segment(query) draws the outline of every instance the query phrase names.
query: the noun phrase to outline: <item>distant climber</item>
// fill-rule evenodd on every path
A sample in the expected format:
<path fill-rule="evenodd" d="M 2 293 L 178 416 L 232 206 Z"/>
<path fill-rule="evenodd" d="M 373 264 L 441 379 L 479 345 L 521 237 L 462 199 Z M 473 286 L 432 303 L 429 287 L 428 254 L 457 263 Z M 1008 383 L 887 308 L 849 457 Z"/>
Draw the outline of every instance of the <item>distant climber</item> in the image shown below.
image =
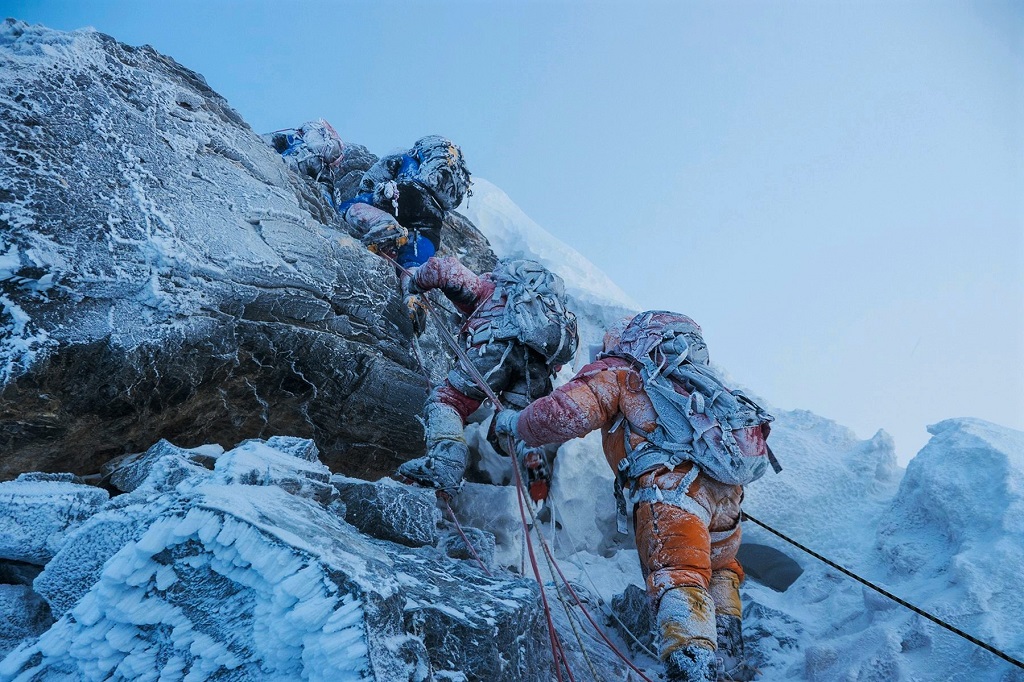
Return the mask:
<path fill-rule="evenodd" d="M 431 135 L 419 139 L 407 152 L 381 157 L 362 177 L 359 194 L 340 205 L 338 209 L 344 219 L 360 231 L 362 240 L 373 249 L 388 250 L 400 265 L 407 268 L 424 264 L 439 249 L 442 224 L 446 213 L 455 209 L 470 192 L 470 175 L 460 148 L 443 136 Z"/>
<path fill-rule="evenodd" d="M 617 476 L 616 492 L 620 513 L 620 530 L 625 531 L 626 501 L 632 502 L 636 542 L 651 604 L 657 615 L 660 654 L 671 681 L 713 682 L 721 669 L 724 679 L 751 680 L 755 671 L 743 661 L 739 586 L 745 575 L 735 555 L 740 543 L 743 486 L 760 477 L 769 465 L 779 468 L 766 442 L 772 417 L 741 393 L 727 389 L 712 370 L 700 327 L 687 316 L 665 311 L 647 311 L 619 324 L 607 332 L 602 353 L 566 384 L 520 411 L 504 410 L 494 418 L 497 435 L 509 434 L 532 446 L 562 442 L 601 428 L 606 458 Z"/>
<path fill-rule="evenodd" d="M 335 129 L 323 118 L 308 122 L 296 129 L 283 129 L 263 136 L 282 156 L 287 164 L 299 174 L 313 179 L 325 200 L 333 207 L 337 208 L 334 192 L 334 182 L 337 169 L 344 157 L 344 144 Z"/>
<path fill-rule="evenodd" d="M 565 308 L 564 282 L 558 276 L 531 260 L 502 260 L 492 272 L 479 277 L 453 257 L 432 257 L 414 271 L 408 296 L 416 299 L 432 289 L 439 289 L 467 318 L 460 333 L 469 361 L 503 403 L 520 408 L 550 392 L 552 375 L 573 357 L 579 343 L 575 316 Z M 427 455 L 407 462 L 398 469 L 398 476 L 424 486 L 449 491 L 460 488 L 467 463 L 468 449 L 463 433 L 466 419 L 487 397 L 469 370 L 460 363 L 450 372 L 445 382 L 431 391 L 425 409 Z M 538 453 L 521 448 L 515 456 L 531 481 L 530 495 L 538 503 L 547 497 L 546 459 Z M 422 305 L 414 300 L 409 302 L 410 309 Z"/>

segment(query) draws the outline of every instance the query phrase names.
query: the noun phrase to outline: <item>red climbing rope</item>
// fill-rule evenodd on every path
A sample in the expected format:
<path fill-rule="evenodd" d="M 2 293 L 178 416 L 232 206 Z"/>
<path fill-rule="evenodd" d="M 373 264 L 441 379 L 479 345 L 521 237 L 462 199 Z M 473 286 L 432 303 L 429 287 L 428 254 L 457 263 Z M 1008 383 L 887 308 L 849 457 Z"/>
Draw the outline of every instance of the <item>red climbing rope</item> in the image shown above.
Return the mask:
<path fill-rule="evenodd" d="M 521 521 L 524 531 L 527 549 L 534 574 L 539 586 L 546 619 L 548 624 L 553 656 L 555 660 L 557 679 L 561 682 L 561 663 L 565 666 L 570 682 L 575 681 L 556 631 L 533 546 L 529 525 L 526 518 L 524 498 L 526 494 L 519 469 L 514 460 L 515 446 L 514 440 L 510 434 L 508 438 L 508 450 L 513 460 L 512 465 L 513 475 L 517 489 Z M 637 666 L 616 647 L 598 625 L 564 575 L 557 563 L 543 536 L 538 530 L 538 538 L 547 558 L 551 561 L 570 594 L 578 606 L 612 652 L 641 677 L 644 682 L 653 682 Z M 447 328 L 442 325 L 435 325 L 440 335 L 494 406 L 496 412 L 502 411 L 505 407 Z M 385 253 L 379 253 L 406 275 L 413 276 L 411 272 Z M 430 312 L 434 312 L 431 301 L 425 295 L 422 302 Z"/>

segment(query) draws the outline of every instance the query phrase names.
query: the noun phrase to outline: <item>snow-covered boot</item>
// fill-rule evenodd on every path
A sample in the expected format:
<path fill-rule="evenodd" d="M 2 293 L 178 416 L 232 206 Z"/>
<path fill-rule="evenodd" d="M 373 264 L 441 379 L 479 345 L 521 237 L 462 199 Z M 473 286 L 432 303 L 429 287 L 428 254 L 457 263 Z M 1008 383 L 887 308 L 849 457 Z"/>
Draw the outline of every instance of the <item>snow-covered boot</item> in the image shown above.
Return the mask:
<path fill-rule="evenodd" d="M 659 653 L 666 666 L 669 682 L 714 682 L 717 678 L 717 666 L 714 647 L 716 642 L 715 621 L 715 606 L 710 594 L 700 586 L 681 586 L 669 590 L 663 594 L 658 606 L 657 617 L 660 636 Z"/>
<path fill-rule="evenodd" d="M 666 671 L 666 681 L 671 682 L 716 682 L 717 678 L 715 652 L 710 648 L 696 644 L 691 644 L 673 651 L 665 661 Z"/>
<path fill-rule="evenodd" d="M 719 680 L 733 682 L 749 682 L 757 677 L 758 670 L 746 662 L 742 633 L 741 620 L 738 616 L 719 614 L 715 616 L 718 642 L 716 655 L 718 659 Z"/>
<path fill-rule="evenodd" d="M 454 408 L 439 402 L 429 402 L 426 408 L 426 437 L 427 455 L 404 463 L 398 468 L 398 475 L 422 486 L 448 491 L 457 491 L 461 486 L 468 454 L 468 447 L 464 438 L 462 418 Z"/>

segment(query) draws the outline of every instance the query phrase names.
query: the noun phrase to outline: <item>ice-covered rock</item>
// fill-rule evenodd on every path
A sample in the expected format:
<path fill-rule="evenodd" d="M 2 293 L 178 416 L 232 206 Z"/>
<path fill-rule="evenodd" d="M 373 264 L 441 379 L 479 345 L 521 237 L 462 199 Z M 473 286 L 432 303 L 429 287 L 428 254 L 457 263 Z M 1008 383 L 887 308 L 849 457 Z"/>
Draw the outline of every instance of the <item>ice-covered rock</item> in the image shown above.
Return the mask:
<path fill-rule="evenodd" d="M 519 516 L 518 505 L 515 488 L 511 486 L 501 486 L 473 483 L 465 483 L 458 496 L 453 499 L 452 506 L 463 525 L 485 529 L 496 537 L 495 563 L 502 567 L 514 567 L 517 571 L 521 570 L 523 558 L 521 552 L 523 545 L 523 530 Z"/>
<path fill-rule="evenodd" d="M 104 489 L 73 482 L 69 477 L 40 476 L 29 474 L 12 481 L 0 482 L 0 539 L 0 558 L 44 565 L 59 548 L 66 535 L 90 516 L 96 513 L 110 497 Z"/>
<path fill-rule="evenodd" d="M 48 604 L 27 586 L 21 585 L 0 584 L 0 660 L 23 641 L 41 634 L 53 623 Z"/>
<path fill-rule="evenodd" d="M 0 663 L 0 678 L 229 679 L 251 681 L 305 679 L 439 680 L 445 675 L 466 674 L 471 679 L 545 680 L 545 632 L 532 582 L 505 573 L 489 577 L 473 563 L 453 560 L 431 546 L 417 549 L 370 538 L 338 516 L 332 503 L 334 489 L 314 447 L 302 438 L 252 439 L 216 457 L 213 470 L 200 466 L 174 484 L 159 478 L 161 461 L 181 461 L 180 453 L 167 442 L 141 486 L 115 498 L 71 533 L 33 585 L 59 620 L 36 640 L 22 633 L 23 644 Z M 418 499 L 432 529 L 438 520 L 432 492 L 395 486 L 404 501 Z M 331 488 L 332 496 L 320 496 L 311 482 Z"/>
<path fill-rule="evenodd" d="M 941 618 L 1024 661 L 1024 597 L 1020 572 L 1024 562 L 1024 433 L 977 419 L 950 419 L 929 427 L 932 439 L 910 463 L 895 499 L 878 528 L 877 543 L 894 587 L 913 603 L 925 604 Z M 944 666 L 954 674 L 968 676 L 976 665 L 993 665 L 993 680 L 998 660 L 939 629 L 929 627 L 932 655 L 943 659 Z"/>
<path fill-rule="evenodd" d="M 489 570 L 493 570 L 495 566 L 496 541 L 494 534 L 482 529 L 470 527 L 463 527 L 460 534 L 453 523 L 450 528 L 440 533 L 437 542 L 437 548 L 451 558 L 482 563 Z"/>
<path fill-rule="evenodd" d="M 144 484 L 153 489 L 171 489 L 190 476 L 203 475 L 205 469 L 212 469 L 216 460 L 215 455 L 208 450 L 180 448 L 162 439 L 145 452 L 123 456 L 105 464 L 101 471 L 112 486 L 123 492 L 131 492 Z"/>
<path fill-rule="evenodd" d="M 309 498 L 325 506 L 336 496 L 335 488 L 330 484 L 331 471 L 319 461 L 317 448 L 311 440 L 297 438 L 276 436 L 265 441 L 254 439 L 246 441 L 217 459 L 214 468 L 216 481 L 226 484 L 276 486 L 294 495 Z"/>
<path fill-rule="evenodd" d="M 145 450 L 162 437 L 184 447 L 285 433 L 315 439 L 328 465 L 349 474 L 376 479 L 422 451 L 422 428 L 416 419 L 427 389 L 410 344 L 411 327 L 402 308 L 393 267 L 355 242 L 307 181 L 295 175 L 200 76 L 148 47 L 133 48 L 92 30 L 64 33 L 9 20 L 0 26 L 0 133 L 9 143 L 0 176 L 0 378 L 1 480 L 32 469 L 93 473 L 112 456 Z M 465 219 L 458 219 L 461 232 L 449 231 L 447 247 L 475 254 L 486 243 Z"/>
<path fill-rule="evenodd" d="M 551 661 L 546 629 L 535 582 L 498 573 L 494 578 L 487 578 L 473 562 L 437 560 L 439 554 L 432 548 L 394 552 L 395 572 L 405 598 L 404 613 L 406 631 L 416 635 L 426 645 L 435 679 L 500 680 L 546 681 L 551 679 Z"/>
<path fill-rule="evenodd" d="M 371 482 L 334 475 L 330 482 L 338 492 L 346 507 L 345 520 L 370 536 L 413 547 L 436 544 L 436 528 L 439 517 L 434 491 L 406 486 L 389 479 Z"/>
<path fill-rule="evenodd" d="M 646 590 L 636 585 L 627 585 L 623 592 L 612 599 L 611 608 L 616 617 L 613 621 L 615 627 L 626 642 L 629 649 L 635 653 L 643 651 L 651 652 L 657 651 L 656 634 L 656 622 L 653 611 L 650 607 L 650 600 Z"/>

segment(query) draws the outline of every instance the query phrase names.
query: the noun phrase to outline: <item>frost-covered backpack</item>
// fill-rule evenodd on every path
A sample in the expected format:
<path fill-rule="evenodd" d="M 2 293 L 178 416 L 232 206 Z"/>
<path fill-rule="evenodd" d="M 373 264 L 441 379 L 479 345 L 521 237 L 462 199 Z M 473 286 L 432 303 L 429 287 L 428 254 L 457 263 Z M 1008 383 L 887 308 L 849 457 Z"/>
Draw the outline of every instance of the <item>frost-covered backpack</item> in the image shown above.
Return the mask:
<path fill-rule="evenodd" d="M 636 316 L 625 329 L 618 344 L 605 355 L 625 358 L 639 369 L 645 390 L 656 412 L 656 428 L 643 435 L 654 448 L 640 448 L 629 456 L 629 478 L 634 480 L 645 472 L 662 465 L 672 468 L 683 461 L 693 461 L 712 478 L 730 485 L 746 485 L 762 476 L 770 464 L 777 472 L 782 470 L 765 440 L 773 417 L 740 392 L 728 389 L 708 365 L 708 357 L 699 326 L 687 317 L 664 311 L 652 311 Z"/>
<path fill-rule="evenodd" d="M 270 142 L 281 155 L 300 172 L 307 174 L 318 181 L 331 179 L 335 170 L 344 159 L 344 144 L 335 129 L 323 118 L 305 123 L 300 128 L 284 130 L 270 134 Z"/>
<path fill-rule="evenodd" d="M 471 194 L 470 172 L 466 166 L 464 157 L 459 147 L 446 138 L 435 134 L 418 139 L 408 154 L 418 162 L 413 179 L 428 189 L 444 210 L 448 211 L 456 208 L 467 194 Z"/>
<path fill-rule="evenodd" d="M 490 340 L 515 339 L 542 355 L 549 365 L 567 364 L 574 356 L 578 346 L 578 334 L 576 316 L 566 309 L 564 284 L 561 278 L 533 260 L 502 259 L 491 275 L 496 284 L 494 300 L 506 295 L 505 307 L 491 309 L 479 315 L 490 323 L 480 327 L 473 340 L 474 344 L 483 340 L 477 337 L 482 333 Z"/>

